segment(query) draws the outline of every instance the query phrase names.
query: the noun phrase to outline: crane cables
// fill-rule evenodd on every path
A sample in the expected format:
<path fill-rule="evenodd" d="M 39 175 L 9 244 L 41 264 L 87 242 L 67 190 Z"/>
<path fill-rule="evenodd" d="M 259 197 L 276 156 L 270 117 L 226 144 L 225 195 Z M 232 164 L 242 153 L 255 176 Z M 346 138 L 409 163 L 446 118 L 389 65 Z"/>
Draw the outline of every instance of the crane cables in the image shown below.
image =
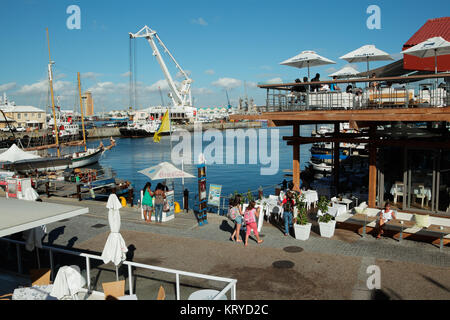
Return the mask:
<path fill-rule="evenodd" d="M 133 39 L 131 36 L 129 39 L 129 104 L 130 108 L 134 108 L 137 109 L 137 79 L 137 65 L 136 60 L 137 62 L 137 55 L 136 44 L 135 40 L 133 43 Z"/>

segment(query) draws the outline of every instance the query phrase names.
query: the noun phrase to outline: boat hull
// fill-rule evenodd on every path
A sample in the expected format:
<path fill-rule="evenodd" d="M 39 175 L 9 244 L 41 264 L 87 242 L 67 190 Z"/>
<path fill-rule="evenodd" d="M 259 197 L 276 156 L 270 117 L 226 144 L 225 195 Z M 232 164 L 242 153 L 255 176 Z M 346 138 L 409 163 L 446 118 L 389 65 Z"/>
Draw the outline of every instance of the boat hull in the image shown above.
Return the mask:
<path fill-rule="evenodd" d="M 99 160 L 105 149 L 101 148 L 99 149 L 93 153 L 87 155 L 83 155 L 79 157 L 72 157 L 71 162 L 71 163 L 68 168 L 78 168 L 83 167 L 97 163 Z"/>

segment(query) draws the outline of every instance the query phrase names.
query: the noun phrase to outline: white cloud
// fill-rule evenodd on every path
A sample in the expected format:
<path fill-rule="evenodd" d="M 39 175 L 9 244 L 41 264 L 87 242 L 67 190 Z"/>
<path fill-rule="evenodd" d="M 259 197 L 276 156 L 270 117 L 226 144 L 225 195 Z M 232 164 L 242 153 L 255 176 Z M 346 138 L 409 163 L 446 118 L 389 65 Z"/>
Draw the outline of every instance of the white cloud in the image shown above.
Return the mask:
<path fill-rule="evenodd" d="M 257 88 L 257 83 L 255 82 L 246 82 L 246 86 L 249 88 Z"/>
<path fill-rule="evenodd" d="M 272 67 L 268 65 L 262 65 L 264 66 L 260 66 L 260 69 L 269 71 L 272 70 Z"/>
<path fill-rule="evenodd" d="M 273 84 L 281 83 L 283 82 L 281 78 L 279 77 L 275 77 L 277 78 L 273 78 L 266 81 L 266 83 Z"/>
<path fill-rule="evenodd" d="M 49 85 L 48 80 L 41 80 L 37 82 L 29 85 L 25 85 L 20 88 L 15 94 L 22 95 L 31 95 L 38 94 L 47 93 L 49 89 Z M 55 95 L 64 96 L 69 94 L 73 94 L 75 91 L 75 86 L 71 82 L 65 81 L 57 81 L 53 83 L 53 88 L 55 92 Z"/>
<path fill-rule="evenodd" d="M 97 83 L 92 87 L 88 89 L 93 95 L 107 95 L 119 93 L 128 93 L 129 88 L 128 84 L 122 83 L 115 84 L 112 82 L 100 82 L 98 83 Z"/>
<path fill-rule="evenodd" d="M 242 81 L 237 79 L 231 78 L 221 78 L 216 81 L 212 83 L 212 85 L 226 89 L 231 89 L 236 88 L 242 86 Z"/>
<path fill-rule="evenodd" d="M 132 73 L 129 71 L 126 72 L 122 74 L 121 73 L 121 77 L 129 77 Z"/>
<path fill-rule="evenodd" d="M 94 79 L 103 75 L 98 73 L 92 72 L 85 72 L 87 73 L 82 73 L 81 76 L 83 78 L 90 79 Z"/>
<path fill-rule="evenodd" d="M 208 88 L 192 88 L 192 94 L 197 95 L 209 95 L 214 93 L 214 91 Z"/>
<path fill-rule="evenodd" d="M 14 82 L 10 82 L 12 83 L 8 83 L 1 85 L 0 86 L 0 93 L 13 89 L 16 87 L 16 83 Z"/>
<path fill-rule="evenodd" d="M 207 26 L 209 24 L 201 17 L 194 19 L 191 20 L 191 23 L 196 24 L 203 26 Z"/>
<path fill-rule="evenodd" d="M 177 75 L 176 73 L 176 78 L 183 78 L 184 80 L 184 75 L 180 72 L 182 71 L 178 71 Z M 191 75 L 191 71 L 189 70 L 184 70 L 184 71 L 187 75 L 189 78 Z"/>
<path fill-rule="evenodd" d="M 204 73 L 210 75 L 214 75 L 215 73 L 216 72 L 212 69 L 208 69 L 207 71 L 206 69 Z"/>

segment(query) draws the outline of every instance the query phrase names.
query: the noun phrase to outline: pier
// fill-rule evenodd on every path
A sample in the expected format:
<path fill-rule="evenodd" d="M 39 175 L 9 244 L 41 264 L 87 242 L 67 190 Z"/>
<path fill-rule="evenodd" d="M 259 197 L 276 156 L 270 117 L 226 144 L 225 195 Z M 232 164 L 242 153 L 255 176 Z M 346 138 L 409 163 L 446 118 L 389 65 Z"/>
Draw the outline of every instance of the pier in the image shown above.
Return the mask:
<path fill-rule="evenodd" d="M 340 142 L 357 143 L 369 143 L 369 164 L 368 203 L 370 207 L 382 207 L 389 190 L 385 190 L 385 180 L 394 179 L 409 189 L 410 196 L 402 198 L 402 202 L 395 205 L 413 211 L 415 184 L 423 185 L 428 183 L 432 194 L 428 208 L 418 208 L 419 212 L 427 212 L 440 215 L 450 215 L 450 205 L 443 203 L 448 187 L 444 178 L 447 167 L 444 156 L 450 148 L 450 138 L 447 125 L 450 120 L 450 85 L 447 81 L 443 88 L 437 88 L 438 79 L 450 79 L 450 72 L 434 75 L 423 75 L 399 77 L 369 78 L 300 83 L 258 85 L 267 91 L 266 105 L 258 115 L 233 115 L 229 118 L 236 120 L 267 120 L 269 126 L 293 126 L 293 136 L 282 137 L 293 149 L 293 180 L 296 191 L 300 189 L 300 145 L 318 142 L 334 142 L 334 158 L 339 159 L 339 146 Z M 364 86 L 370 82 L 380 83 L 384 81 L 403 84 L 402 88 L 395 90 L 389 87 L 377 89 L 366 89 L 361 95 L 344 92 L 310 92 L 302 93 L 297 97 L 290 91 L 297 86 L 306 86 L 327 84 L 360 83 Z M 415 181 L 419 176 L 412 175 L 412 171 L 417 170 L 417 164 L 408 160 L 408 155 L 419 154 L 424 155 L 430 152 L 436 156 L 441 166 L 435 164 L 426 170 L 433 176 L 429 180 Z M 300 136 L 300 126 L 306 124 L 334 124 L 334 133 L 322 138 Z M 335 160 L 333 165 L 334 179 L 334 192 L 337 196 L 340 191 L 339 178 L 340 162 Z M 351 128 L 358 130 L 358 133 L 341 133 L 339 129 L 342 122 L 348 122 Z M 411 82 L 420 80 L 429 81 L 426 85 L 418 85 L 419 90 L 415 91 Z M 416 123 L 424 123 L 424 129 L 414 130 L 409 125 Z M 395 178 L 390 172 L 390 166 L 396 166 Z M 382 157 L 394 161 L 388 164 Z M 394 151 L 396 156 L 391 156 Z"/>

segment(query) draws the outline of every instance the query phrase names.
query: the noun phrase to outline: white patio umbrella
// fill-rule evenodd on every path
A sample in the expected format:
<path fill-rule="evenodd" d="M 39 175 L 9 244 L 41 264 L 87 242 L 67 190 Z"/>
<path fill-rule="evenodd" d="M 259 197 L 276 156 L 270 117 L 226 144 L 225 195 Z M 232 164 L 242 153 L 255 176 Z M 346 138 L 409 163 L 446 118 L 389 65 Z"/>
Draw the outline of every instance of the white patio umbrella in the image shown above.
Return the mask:
<path fill-rule="evenodd" d="M 140 171 L 138 173 L 144 174 L 152 180 L 160 180 L 178 178 L 194 178 L 194 176 L 177 168 L 172 164 L 167 162 L 163 162 L 159 164 Z"/>
<path fill-rule="evenodd" d="M 361 62 L 367 62 L 367 71 L 369 71 L 369 61 L 381 61 L 394 60 L 389 54 L 377 48 L 373 45 L 365 45 L 361 47 L 340 57 L 340 59 L 346 60 L 350 63 Z"/>
<path fill-rule="evenodd" d="M 122 206 L 120 202 L 115 194 L 111 194 L 108 199 L 106 207 L 109 209 L 108 218 L 109 223 L 111 232 L 108 237 L 104 248 L 101 257 L 106 265 L 108 262 L 113 262 L 116 267 L 116 278 L 118 281 L 118 265 L 122 263 L 126 258 L 126 253 L 128 249 L 123 238 L 119 232 L 121 223 L 120 215 L 119 211 Z"/>
<path fill-rule="evenodd" d="M 435 74 L 437 74 L 437 56 L 450 54 L 450 43 L 441 37 L 434 37 L 426 40 L 408 49 L 401 52 L 403 54 L 407 54 L 416 56 L 420 58 L 435 57 Z"/>
<path fill-rule="evenodd" d="M 308 81 L 310 78 L 310 67 L 331 64 L 335 64 L 336 62 L 318 55 L 315 51 L 304 51 L 299 54 L 295 56 L 280 63 L 281 65 L 285 65 L 298 68 L 303 68 L 308 67 Z"/>
<path fill-rule="evenodd" d="M 341 69 L 329 75 L 329 77 L 345 78 L 349 78 L 358 74 L 360 72 L 351 66 L 346 66 Z"/>
<path fill-rule="evenodd" d="M 55 278 L 50 296 L 56 297 L 57 299 L 61 299 L 67 296 L 71 296 L 73 300 L 78 300 L 77 295 L 85 285 L 86 281 L 80 272 L 80 268 L 76 265 L 69 266 L 64 266 L 60 268 Z"/>

